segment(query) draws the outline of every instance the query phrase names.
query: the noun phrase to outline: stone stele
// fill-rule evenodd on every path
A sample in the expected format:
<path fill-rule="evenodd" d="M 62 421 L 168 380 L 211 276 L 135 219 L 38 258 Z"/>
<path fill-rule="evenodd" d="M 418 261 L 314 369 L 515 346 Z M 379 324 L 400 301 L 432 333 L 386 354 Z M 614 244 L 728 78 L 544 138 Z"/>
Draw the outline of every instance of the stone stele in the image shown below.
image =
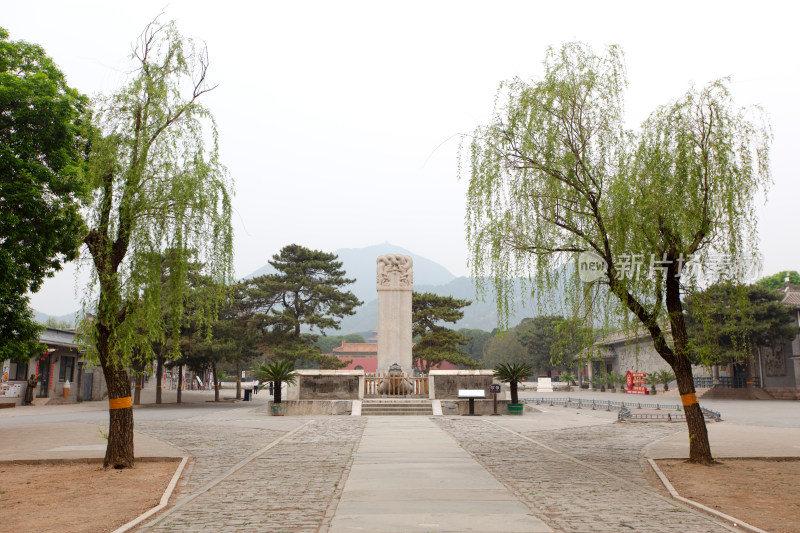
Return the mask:
<path fill-rule="evenodd" d="M 386 373 L 391 365 L 398 364 L 404 373 L 413 375 L 412 358 L 412 314 L 413 262 L 410 256 L 396 254 L 388 254 L 377 257 L 378 328 L 377 372 Z"/>

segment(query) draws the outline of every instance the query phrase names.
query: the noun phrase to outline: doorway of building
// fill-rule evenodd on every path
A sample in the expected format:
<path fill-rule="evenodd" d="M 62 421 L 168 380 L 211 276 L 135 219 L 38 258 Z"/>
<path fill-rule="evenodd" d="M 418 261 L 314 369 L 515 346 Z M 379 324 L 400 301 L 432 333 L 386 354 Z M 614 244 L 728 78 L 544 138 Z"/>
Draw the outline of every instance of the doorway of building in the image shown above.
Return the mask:
<path fill-rule="evenodd" d="M 37 373 L 39 376 L 39 390 L 37 394 L 37 398 L 47 398 L 48 396 L 51 374 L 50 370 L 51 362 L 51 353 L 47 353 L 39 359 L 37 366 Z"/>

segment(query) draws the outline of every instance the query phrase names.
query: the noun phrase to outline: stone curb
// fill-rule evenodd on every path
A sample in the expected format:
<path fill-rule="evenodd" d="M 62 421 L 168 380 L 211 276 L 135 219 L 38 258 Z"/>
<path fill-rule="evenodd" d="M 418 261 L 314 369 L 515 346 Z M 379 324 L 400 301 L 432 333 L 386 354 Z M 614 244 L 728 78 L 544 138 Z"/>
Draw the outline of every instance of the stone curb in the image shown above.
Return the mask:
<path fill-rule="evenodd" d="M 739 527 L 753 533 L 769 533 L 766 531 L 758 528 L 731 516 L 715 510 L 689 499 L 680 496 L 652 458 L 647 458 L 647 460 L 656 474 L 670 494 L 674 499 L 695 507 L 705 512 L 709 513 L 730 523 L 735 527 Z"/>
<path fill-rule="evenodd" d="M 159 504 L 128 523 L 113 531 L 112 533 L 123 533 L 128 531 L 143 521 L 167 506 L 170 498 L 184 469 L 189 457 L 185 456 L 181 461 L 175 472 L 162 497 Z"/>

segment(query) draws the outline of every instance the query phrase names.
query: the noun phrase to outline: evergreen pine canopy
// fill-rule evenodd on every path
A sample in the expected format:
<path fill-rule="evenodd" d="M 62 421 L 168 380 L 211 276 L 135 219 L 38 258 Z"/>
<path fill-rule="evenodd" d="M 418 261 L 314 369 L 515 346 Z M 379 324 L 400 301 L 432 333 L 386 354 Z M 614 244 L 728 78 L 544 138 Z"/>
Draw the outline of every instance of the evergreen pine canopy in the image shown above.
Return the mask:
<path fill-rule="evenodd" d="M 345 273 L 335 254 L 309 249 L 295 243 L 282 248 L 269 263 L 277 272 L 254 278 L 245 282 L 250 306 L 260 324 L 260 328 L 264 335 L 263 342 L 269 356 L 274 359 L 313 361 L 329 367 L 345 366 L 338 359 L 324 356 L 314 344 L 317 338 L 315 334 L 302 333 L 306 330 L 321 332 L 331 329 L 339 329 L 339 323 L 344 316 L 352 315 L 362 303 L 352 292 L 342 289 L 355 281 L 345 277 Z"/>
<path fill-rule="evenodd" d="M 447 296 L 441 296 L 431 293 L 416 293 L 412 294 L 412 335 L 418 339 L 413 348 L 413 358 L 419 363 L 419 367 L 426 371 L 443 361 L 448 361 L 456 365 L 471 367 L 479 366 L 479 363 L 465 354 L 463 349 L 472 339 L 460 332 L 448 328 L 441 323 L 454 323 L 464 317 L 461 309 L 471 304 L 469 300 L 462 300 Z"/>

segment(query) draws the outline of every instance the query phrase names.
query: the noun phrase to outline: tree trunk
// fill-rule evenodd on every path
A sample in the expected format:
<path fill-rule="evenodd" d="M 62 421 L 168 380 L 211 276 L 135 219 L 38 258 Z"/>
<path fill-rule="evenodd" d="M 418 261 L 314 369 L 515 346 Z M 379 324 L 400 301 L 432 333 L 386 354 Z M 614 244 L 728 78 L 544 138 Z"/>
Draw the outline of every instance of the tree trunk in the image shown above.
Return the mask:
<path fill-rule="evenodd" d="M 121 364 L 115 364 L 114 360 L 111 355 L 111 329 L 101 321 L 97 321 L 95 325 L 97 333 L 96 348 L 108 389 L 109 399 L 109 421 L 108 442 L 103 464 L 104 468 L 111 467 L 119 469 L 132 467 L 134 462 L 133 431 L 134 427 L 130 377 Z"/>
<path fill-rule="evenodd" d="M 667 256 L 669 263 L 664 279 L 666 289 L 664 297 L 669 318 L 673 343 L 671 348 L 667 343 L 666 338 L 654 315 L 648 312 L 644 308 L 625 288 L 613 274 L 609 266 L 608 276 L 610 287 L 615 294 L 628 309 L 633 312 L 650 333 L 656 351 L 670 366 L 674 373 L 684 409 L 689 432 L 690 450 L 689 462 L 707 464 L 713 463 L 704 417 L 696 398 L 686 329 L 681 300 L 680 278 L 677 269 L 676 250 L 673 244 Z"/>
<path fill-rule="evenodd" d="M 212 361 L 211 365 L 212 367 L 212 377 L 214 385 L 215 397 L 215 403 L 220 401 L 219 389 L 219 385 L 217 375 L 217 371 L 216 362 Z"/>
<path fill-rule="evenodd" d="M 162 404 L 162 379 L 164 362 L 163 357 L 159 355 L 156 360 L 157 364 L 156 373 L 156 393 L 155 404 Z"/>
<path fill-rule="evenodd" d="M 710 444 L 704 417 L 696 398 L 688 344 L 688 337 L 685 324 L 680 297 L 680 282 L 674 272 L 674 263 L 668 267 L 666 279 L 666 296 L 665 300 L 670 319 L 674 350 L 670 350 L 664 341 L 663 334 L 659 331 L 660 336 L 655 345 L 661 356 L 669 363 L 673 370 L 684 409 L 689 433 L 690 447 L 689 462 L 709 465 L 714 462 L 710 448 Z"/>
<path fill-rule="evenodd" d="M 141 390 L 143 382 L 143 365 L 140 361 L 135 361 L 133 365 L 134 376 L 134 380 L 135 386 L 134 385 L 133 405 L 140 405 L 141 401 Z"/>
<path fill-rule="evenodd" d="M 184 377 L 183 374 L 183 364 L 178 365 L 178 377 L 177 398 L 177 402 L 179 405 L 182 401 L 182 393 Z"/>
<path fill-rule="evenodd" d="M 276 404 L 280 404 L 282 400 L 282 382 L 280 381 L 275 381 L 274 390 L 274 403 Z"/>
<path fill-rule="evenodd" d="M 709 464 L 713 463 L 704 416 L 697 401 L 694 397 L 695 393 L 694 382 L 689 361 L 680 357 L 673 369 L 683 404 L 690 438 L 690 448 L 689 461 L 704 464 Z"/>
<path fill-rule="evenodd" d="M 518 384 L 516 381 L 512 381 L 508 384 L 510 385 L 511 399 L 511 403 L 519 403 L 518 398 Z"/>
<path fill-rule="evenodd" d="M 236 367 L 236 371 L 237 375 L 236 382 L 236 400 L 242 400 L 241 381 L 241 363 L 237 360 Z"/>
<path fill-rule="evenodd" d="M 134 462 L 134 453 L 133 432 L 134 426 L 133 409 L 130 403 L 130 379 L 125 369 L 114 367 L 104 368 L 109 394 L 109 421 L 108 442 L 103 466 L 118 469 L 132 467 Z M 119 407 L 114 400 L 121 400 L 118 405 L 126 405 L 127 398 L 127 407 Z"/>

